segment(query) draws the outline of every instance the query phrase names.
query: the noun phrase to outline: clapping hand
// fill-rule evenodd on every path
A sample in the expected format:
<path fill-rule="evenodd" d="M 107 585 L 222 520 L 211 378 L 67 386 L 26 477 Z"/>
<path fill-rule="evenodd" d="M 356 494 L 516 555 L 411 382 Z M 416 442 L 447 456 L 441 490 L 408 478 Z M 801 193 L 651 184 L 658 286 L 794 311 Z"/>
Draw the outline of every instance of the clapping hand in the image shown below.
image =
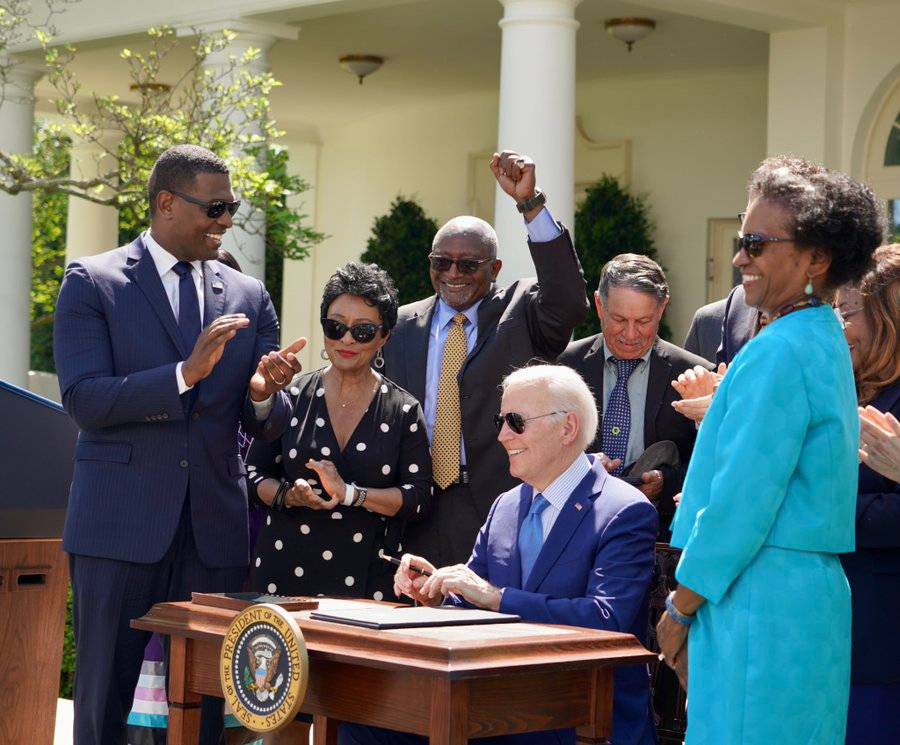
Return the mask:
<path fill-rule="evenodd" d="M 223 355 L 226 343 L 236 336 L 238 331 L 249 326 L 250 321 L 243 313 L 223 315 L 211 322 L 200 334 L 188 359 L 183 363 L 181 371 L 183 379 L 187 385 L 192 387 L 210 375 L 212 371 Z"/>
<path fill-rule="evenodd" d="M 859 409 L 861 428 L 861 442 L 859 452 L 860 458 L 867 466 L 895 482 L 900 481 L 900 423 L 890 412 L 883 413 L 871 406 Z"/>
<path fill-rule="evenodd" d="M 316 510 L 333 510 L 341 500 L 333 497 L 325 501 L 320 495 L 316 494 L 310 484 L 305 479 L 297 479 L 291 487 L 285 494 L 284 501 L 284 505 L 289 508 L 298 507 L 305 507 Z"/>
<path fill-rule="evenodd" d="M 317 473 L 322 487 L 326 493 L 339 502 L 343 500 L 346 490 L 346 482 L 342 479 L 333 463 L 329 460 L 315 460 L 311 459 L 307 461 L 306 466 Z"/>
<path fill-rule="evenodd" d="M 672 385 L 682 398 L 682 400 L 672 402 L 673 409 L 697 423 L 701 422 L 711 404 L 714 393 L 727 371 L 726 363 L 720 363 L 715 373 L 699 365 L 680 374 L 677 379 L 672 381 Z"/>
<path fill-rule="evenodd" d="M 284 349 L 270 352 L 260 358 L 256 371 L 252 377 L 249 386 L 251 400 L 258 402 L 265 401 L 277 392 L 285 388 L 302 369 L 301 363 L 296 356 L 306 345 L 307 341 L 306 337 L 301 337 Z"/>

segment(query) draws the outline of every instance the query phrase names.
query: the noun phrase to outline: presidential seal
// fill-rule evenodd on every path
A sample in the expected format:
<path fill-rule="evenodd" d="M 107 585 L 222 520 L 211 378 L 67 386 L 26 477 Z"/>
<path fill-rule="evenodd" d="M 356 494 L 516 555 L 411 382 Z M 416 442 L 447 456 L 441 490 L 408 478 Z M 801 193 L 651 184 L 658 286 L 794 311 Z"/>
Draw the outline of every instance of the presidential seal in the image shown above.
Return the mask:
<path fill-rule="evenodd" d="M 271 732 L 291 722 L 299 711 L 305 695 L 308 681 L 308 657 L 303 635 L 293 618 L 282 608 L 269 604 L 251 605 L 235 618 L 225 634 L 220 653 L 220 672 L 223 694 L 234 715 L 244 727 L 256 732 Z"/>

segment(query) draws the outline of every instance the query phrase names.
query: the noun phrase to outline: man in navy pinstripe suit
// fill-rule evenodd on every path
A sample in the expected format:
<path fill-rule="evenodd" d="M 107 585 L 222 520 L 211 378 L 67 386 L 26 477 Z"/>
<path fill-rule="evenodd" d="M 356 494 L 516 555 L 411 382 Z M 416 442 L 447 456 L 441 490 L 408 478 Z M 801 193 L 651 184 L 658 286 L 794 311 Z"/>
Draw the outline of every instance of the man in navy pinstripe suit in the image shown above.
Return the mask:
<path fill-rule="evenodd" d="M 129 629 L 130 620 L 145 613 L 155 602 L 188 598 L 191 591 L 238 591 L 249 559 L 245 473 L 238 451 L 238 422 L 251 435 L 270 439 L 279 435 L 289 417 L 289 402 L 281 390 L 301 368 L 295 356 L 305 339 L 278 353 L 278 321 L 263 284 L 214 260 L 237 207 L 225 162 L 201 147 L 183 145 L 170 149 L 158 159 L 148 182 L 151 228 L 130 244 L 68 265 L 56 309 L 54 351 L 64 406 L 80 429 L 63 543 L 70 556 L 77 663 L 75 690 L 75 745 L 124 745 L 126 718 L 138 680 L 143 650 L 149 635 Z M 215 741 L 222 727 L 221 706 L 211 700 L 204 712 L 204 733 Z"/>

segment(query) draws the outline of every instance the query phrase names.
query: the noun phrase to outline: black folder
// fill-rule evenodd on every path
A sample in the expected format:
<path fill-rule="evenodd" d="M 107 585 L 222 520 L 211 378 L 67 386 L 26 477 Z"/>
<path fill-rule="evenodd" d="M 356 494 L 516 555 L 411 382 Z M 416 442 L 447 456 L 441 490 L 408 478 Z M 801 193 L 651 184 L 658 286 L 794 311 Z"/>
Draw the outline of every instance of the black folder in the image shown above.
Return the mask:
<path fill-rule="evenodd" d="M 437 608 L 425 607 L 384 608 L 380 607 L 355 608 L 314 611 L 310 613 L 310 619 L 326 621 L 373 629 L 392 629 L 509 623 L 521 621 L 520 616 L 477 609 L 463 609 L 452 606 L 442 606 Z"/>
<path fill-rule="evenodd" d="M 60 405 L 50 400 L 0 380 L 0 485 L 0 539 L 23 538 L 59 538 L 62 534 L 69 489 L 74 467 L 74 453 L 78 429 Z"/>

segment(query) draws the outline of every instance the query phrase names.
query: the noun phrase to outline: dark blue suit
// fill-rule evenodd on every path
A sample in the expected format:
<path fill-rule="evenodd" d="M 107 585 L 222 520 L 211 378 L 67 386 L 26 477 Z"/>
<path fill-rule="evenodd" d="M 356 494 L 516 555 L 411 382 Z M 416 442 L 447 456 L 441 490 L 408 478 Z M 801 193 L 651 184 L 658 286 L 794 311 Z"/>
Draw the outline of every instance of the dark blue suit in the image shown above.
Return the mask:
<path fill-rule="evenodd" d="M 524 484 L 501 495 L 494 503 L 476 541 L 468 566 L 491 584 L 504 589 L 500 611 L 515 614 L 530 622 L 559 624 L 630 633 L 646 643 L 648 616 L 648 592 L 654 565 L 654 551 L 658 520 L 655 508 L 637 489 L 608 475 L 598 462 L 571 494 L 546 539 L 523 588 L 518 545 L 519 530 L 532 502 L 533 488 Z M 650 745 L 657 742 L 650 707 L 648 667 L 638 666 L 616 670 L 612 745 Z M 349 726 L 340 743 L 422 742 L 420 738 Z M 540 745 L 555 742 L 575 745 L 575 730 L 563 730 L 504 737 L 502 743 Z M 502 738 L 485 739 L 485 743 L 500 742 Z"/>
<path fill-rule="evenodd" d="M 743 285 L 736 285 L 729 294 L 726 300 L 722 325 L 722 339 L 715 358 L 716 364 L 724 362 L 730 364 L 739 351 L 756 334 L 759 313 L 757 309 L 751 307 L 746 304 Z"/>
<path fill-rule="evenodd" d="M 277 437 L 290 414 L 286 396 L 279 393 L 266 422 L 257 421 L 246 391 L 260 356 L 278 347 L 278 322 L 263 284 L 213 261 L 204 262 L 204 326 L 223 314 L 244 313 L 251 323 L 226 344 L 222 358 L 193 395 L 179 395 L 174 368 L 192 352 L 183 341 L 153 258 L 139 239 L 129 245 L 69 264 L 60 292 L 55 319 L 54 350 L 64 407 L 80 428 L 63 543 L 71 557 L 78 658 L 76 689 L 76 743 L 120 743 L 147 635 L 128 630 L 128 619 L 145 612 L 154 602 L 186 596 L 191 590 L 232 589 L 249 561 L 246 485 L 237 442 L 238 421 L 254 437 Z"/>
<path fill-rule="evenodd" d="M 900 722 L 900 649 L 894 641 L 900 609 L 900 486 L 861 463 L 860 467 L 856 514 L 856 552 L 840 557 L 851 588 L 852 614 L 851 691 L 847 742 L 871 745 L 895 741 Z M 871 403 L 876 408 L 900 418 L 900 382 L 883 390 Z M 885 710 L 891 719 L 885 722 Z"/>

